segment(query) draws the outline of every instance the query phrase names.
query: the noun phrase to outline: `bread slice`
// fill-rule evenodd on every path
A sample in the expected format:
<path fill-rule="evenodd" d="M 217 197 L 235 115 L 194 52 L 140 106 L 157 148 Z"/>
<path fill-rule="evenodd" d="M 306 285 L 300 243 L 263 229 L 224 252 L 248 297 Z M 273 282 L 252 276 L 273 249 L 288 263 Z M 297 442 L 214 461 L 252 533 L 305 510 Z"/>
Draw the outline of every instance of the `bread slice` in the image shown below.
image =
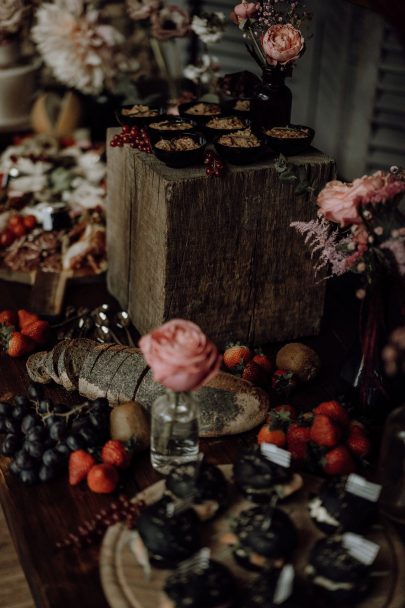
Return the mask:
<path fill-rule="evenodd" d="M 93 350 L 99 343 L 89 339 L 84 338 L 82 339 L 75 339 L 71 340 L 69 345 L 62 351 L 58 361 L 58 374 L 61 382 L 64 388 L 69 391 L 75 390 L 78 388 L 79 376 L 84 361 L 89 352 Z"/>
<path fill-rule="evenodd" d="M 89 377 L 86 394 L 89 399 L 95 399 L 99 397 L 107 397 L 107 393 L 111 380 L 119 367 L 128 355 L 127 346 L 122 346 L 116 345 L 103 352 L 92 369 Z"/>
<path fill-rule="evenodd" d="M 51 378 L 58 384 L 62 384 L 61 383 L 58 372 L 58 364 L 59 358 L 63 353 L 64 349 L 70 344 L 70 340 L 66 339 L 61 341 L 56 344 L 51 352 L 48 356 L 47 361 L 47 369 Z"/>
<path fill-rule="evenodd" d="M 45 363 L 48 355 L 48 351 L 42 351 L 30 355 L 26 363 L 27 372 L 31 380 L 36 383 L 45 384 L 51 382 L 51 378 L 48 373 L 45 367 Z"/>
<path fill-rule="evenodd" d="M 153 370 L 149 369 L 142 379 L 142 380 L 136 391 L 134 396 L 134 400 L 141 404 L 147 411 L 151 412 L 151 407 L 156 398 L 165 393 L 166 389 L 161 385 L 155 382 L 154 383 L 152 371 Z"/>
<path fill-rule="evenodd" d="M 107 398 L 111 404 L 122 403 L 132 400 L 134 396 L 135 390 L 141 379 L 143 371 L 147 369 L 147 365 L 139 348 L 127 348 L 127 356 L 122 362 L 110 382 L 107 393 Z"/>
<path fill-rule="evenodd" d="M 98 344 L 92 349 L 88 352 L 83 362 L 79 373 L 78 384 L 79 393 L 84 396 L 87 396 L 86 393 L 88 386 L 89 381 L 89 377 L 93 367 L 103 352 L 108 350 L 117 344 L 113 343 L 108 343 L 106 344 Z"/>

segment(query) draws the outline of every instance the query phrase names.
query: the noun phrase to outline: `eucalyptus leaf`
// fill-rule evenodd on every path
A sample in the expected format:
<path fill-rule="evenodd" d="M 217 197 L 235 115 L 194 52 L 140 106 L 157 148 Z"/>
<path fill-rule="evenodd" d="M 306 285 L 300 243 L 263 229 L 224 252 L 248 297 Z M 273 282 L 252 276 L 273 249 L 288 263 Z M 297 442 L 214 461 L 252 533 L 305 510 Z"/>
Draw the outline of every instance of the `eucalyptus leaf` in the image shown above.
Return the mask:
<path fill-rule="evenodd" d="M 292 183 L 296 181 L 297 179 L 297 177 L 293 175 L 287 175 L 281 174 L 280 176 L 280 180 L 284 182 Z"/>

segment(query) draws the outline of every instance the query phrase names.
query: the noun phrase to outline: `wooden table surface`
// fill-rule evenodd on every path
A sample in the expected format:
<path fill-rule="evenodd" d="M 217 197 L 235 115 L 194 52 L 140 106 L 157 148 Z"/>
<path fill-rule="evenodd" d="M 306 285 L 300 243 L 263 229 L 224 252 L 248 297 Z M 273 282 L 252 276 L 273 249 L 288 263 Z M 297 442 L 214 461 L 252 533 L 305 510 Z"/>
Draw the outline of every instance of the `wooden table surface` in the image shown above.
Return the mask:
<path fill-rule="evenodd" d="M 43 608 L 106 608 L 107 604 L 101 588 L 98 570 L 98 548 L 57 550 L 54 544 L 69 532 L 74 530 L 82 521 L 90 518 L 110 503 L 112 497 L 93 494 L 83 486 L 71 488 L 64 476 L 52 482 L 32 487 L 25 487 L 8 472 L 9 459 L 2 457 L 0 461 L 0 500 L 21 562 L 37 606 Z M 311 385 L 298 390 L 291 401 L 297 405 L 305 407 L 317 404 L 321 399 L 334 397 L 340 389 L 338 377 L 340 369 L 350 348 L 356 324 L 356 316 L 343 314 L 347 307 L 342 295 L 341 283 L 337 284 L 332 283 L 328 291 L 326 314 L 321 335 L 304 341 L 317 349 L 322 358 L 323 370 L 320 378 Z M 241 436 L 225 439 L 202 440 L 201 447 L 210 462 L 219 464 L 232 463 L 241 446 L 252 443 L 256 433 L 252 432 Z M 13 360 L 4 355 L 0 355 L 0 397 L 7 392 L 24 394 L 29 383 L 24 360 Z M 132 467 L 126 474 L 123 490 L 131 496 L 137 491 L 155 482 L 159 477 L 151 468 L 148 452 L 135 457 Z M 68 288 L 66 303 L 94 307 L 106 302 L 116 305 L 103 284 L 83 286 L 72 286 Z M 0 308 L 22 308 L 27 305 L 30 287 L 0 281 Z M 72 403 L 79 398 L 53 385 L 46 388 L 46 395 L 58 402 Z M 353 297 L 348 291 L 347 302 L 352 303 Z M 272 344 L 270 352 L 278 347 Z"/>

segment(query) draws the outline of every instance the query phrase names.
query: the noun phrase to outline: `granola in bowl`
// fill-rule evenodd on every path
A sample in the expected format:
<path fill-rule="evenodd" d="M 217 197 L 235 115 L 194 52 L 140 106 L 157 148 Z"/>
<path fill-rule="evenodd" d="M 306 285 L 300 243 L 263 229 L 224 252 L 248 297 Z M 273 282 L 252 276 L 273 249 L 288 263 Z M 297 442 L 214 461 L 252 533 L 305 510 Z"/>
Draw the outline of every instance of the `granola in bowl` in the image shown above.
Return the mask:
<path fill-rule="evenodd" d="M 272 129 L 265 131 L 266 135 L 277 138 L 286 139 L 298 139 L 307 138 L 309 134 L 308 129 L 302 128 L 303 129 L 284 127 L 273 127 Z"/>
<path fill-rule="evenodd" d="M 186 109 L 184 113 L 197 116 L 204 116 L 217 115 L 221 114 L 221 107 L 216 104 L 211 104 L 200 102 Z"/>
<path fill-rule="evenodd" d="M 245 126 L 244 122 L 238 117 L 218 117 L 210 119 L 206 124 L 206 128 L 207 127 L 211 129 L 222 130 L 228 130 L 243 129 Z"/>
<path fill-rule="evenodd" d="M 171 140 L 166 140 L 162 139 L 155 144 L 155 147 L 161 150 L 172 152 L 183 152 L 188 151 L 195 150 L 202 146 L 198 143 L 191 137 L 185 137 L 181 137 L 175 138 Z"/>
<path fill-rule="evenodd" d="M 123 116 L 134 117 L 150 117 L 159 115 L 159 110 L 150 108 L 146 105 L 140 104 L 136 104 L 129 108 L 122 108 L 121 112 Z"/>
<path fill-rule="evenodd" d="M 158 130 L 167 131 L 175 131 L 184 130 L 184 131 L 192 129 L 194 125 L 190 122 L 178 120 L 176 121 L 171 121 L 167 120 L 167 121 L 154 122 L 149 125 L 150 128 Z"/>
<path fill-rule="evenodd" d="M 218 143 L 224 146 L 236 148 L 255 148 L 261 146 L 261 142 L 259 138 L 255 135 L 254 135 L 250 129 L 239 130 L 228 135 L 223 135 L 219 138 Z"/>
<path fill-rule="evenodd" d="M 250 100 L 240 99 L 235 102 L 234 106 L 233 106 L 236 111 L 241 112 L 250 112 L 250 104 L 251 104 Z"/>

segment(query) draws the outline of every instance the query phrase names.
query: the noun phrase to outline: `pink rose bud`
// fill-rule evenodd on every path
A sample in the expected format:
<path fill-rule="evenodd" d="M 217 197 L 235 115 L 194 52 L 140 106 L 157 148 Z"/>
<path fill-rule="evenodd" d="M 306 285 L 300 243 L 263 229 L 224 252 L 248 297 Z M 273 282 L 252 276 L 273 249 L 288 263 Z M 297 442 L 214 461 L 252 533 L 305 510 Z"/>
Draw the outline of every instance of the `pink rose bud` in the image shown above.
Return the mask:
<path fill-rule="evenodd" d="M 221 358 L 215 346 L 206 336 L 198 326 L 192 322 L 180 319 L 175 319 L 166 323 L 141 338 L 139 344 L 146 361 L 152 370 L 154 381 L 176 392 L 188 392 L 198 389 L 218 372 L 221 362 Z"/>
<path fill-rule="evenodd" d="M 252 2 L 250 3 L 246 2 L 242 2 L 234 7 L 234 13 L 239 21 L 247 19 L 253 17 L 257 12 L 261 4 Z"/>

